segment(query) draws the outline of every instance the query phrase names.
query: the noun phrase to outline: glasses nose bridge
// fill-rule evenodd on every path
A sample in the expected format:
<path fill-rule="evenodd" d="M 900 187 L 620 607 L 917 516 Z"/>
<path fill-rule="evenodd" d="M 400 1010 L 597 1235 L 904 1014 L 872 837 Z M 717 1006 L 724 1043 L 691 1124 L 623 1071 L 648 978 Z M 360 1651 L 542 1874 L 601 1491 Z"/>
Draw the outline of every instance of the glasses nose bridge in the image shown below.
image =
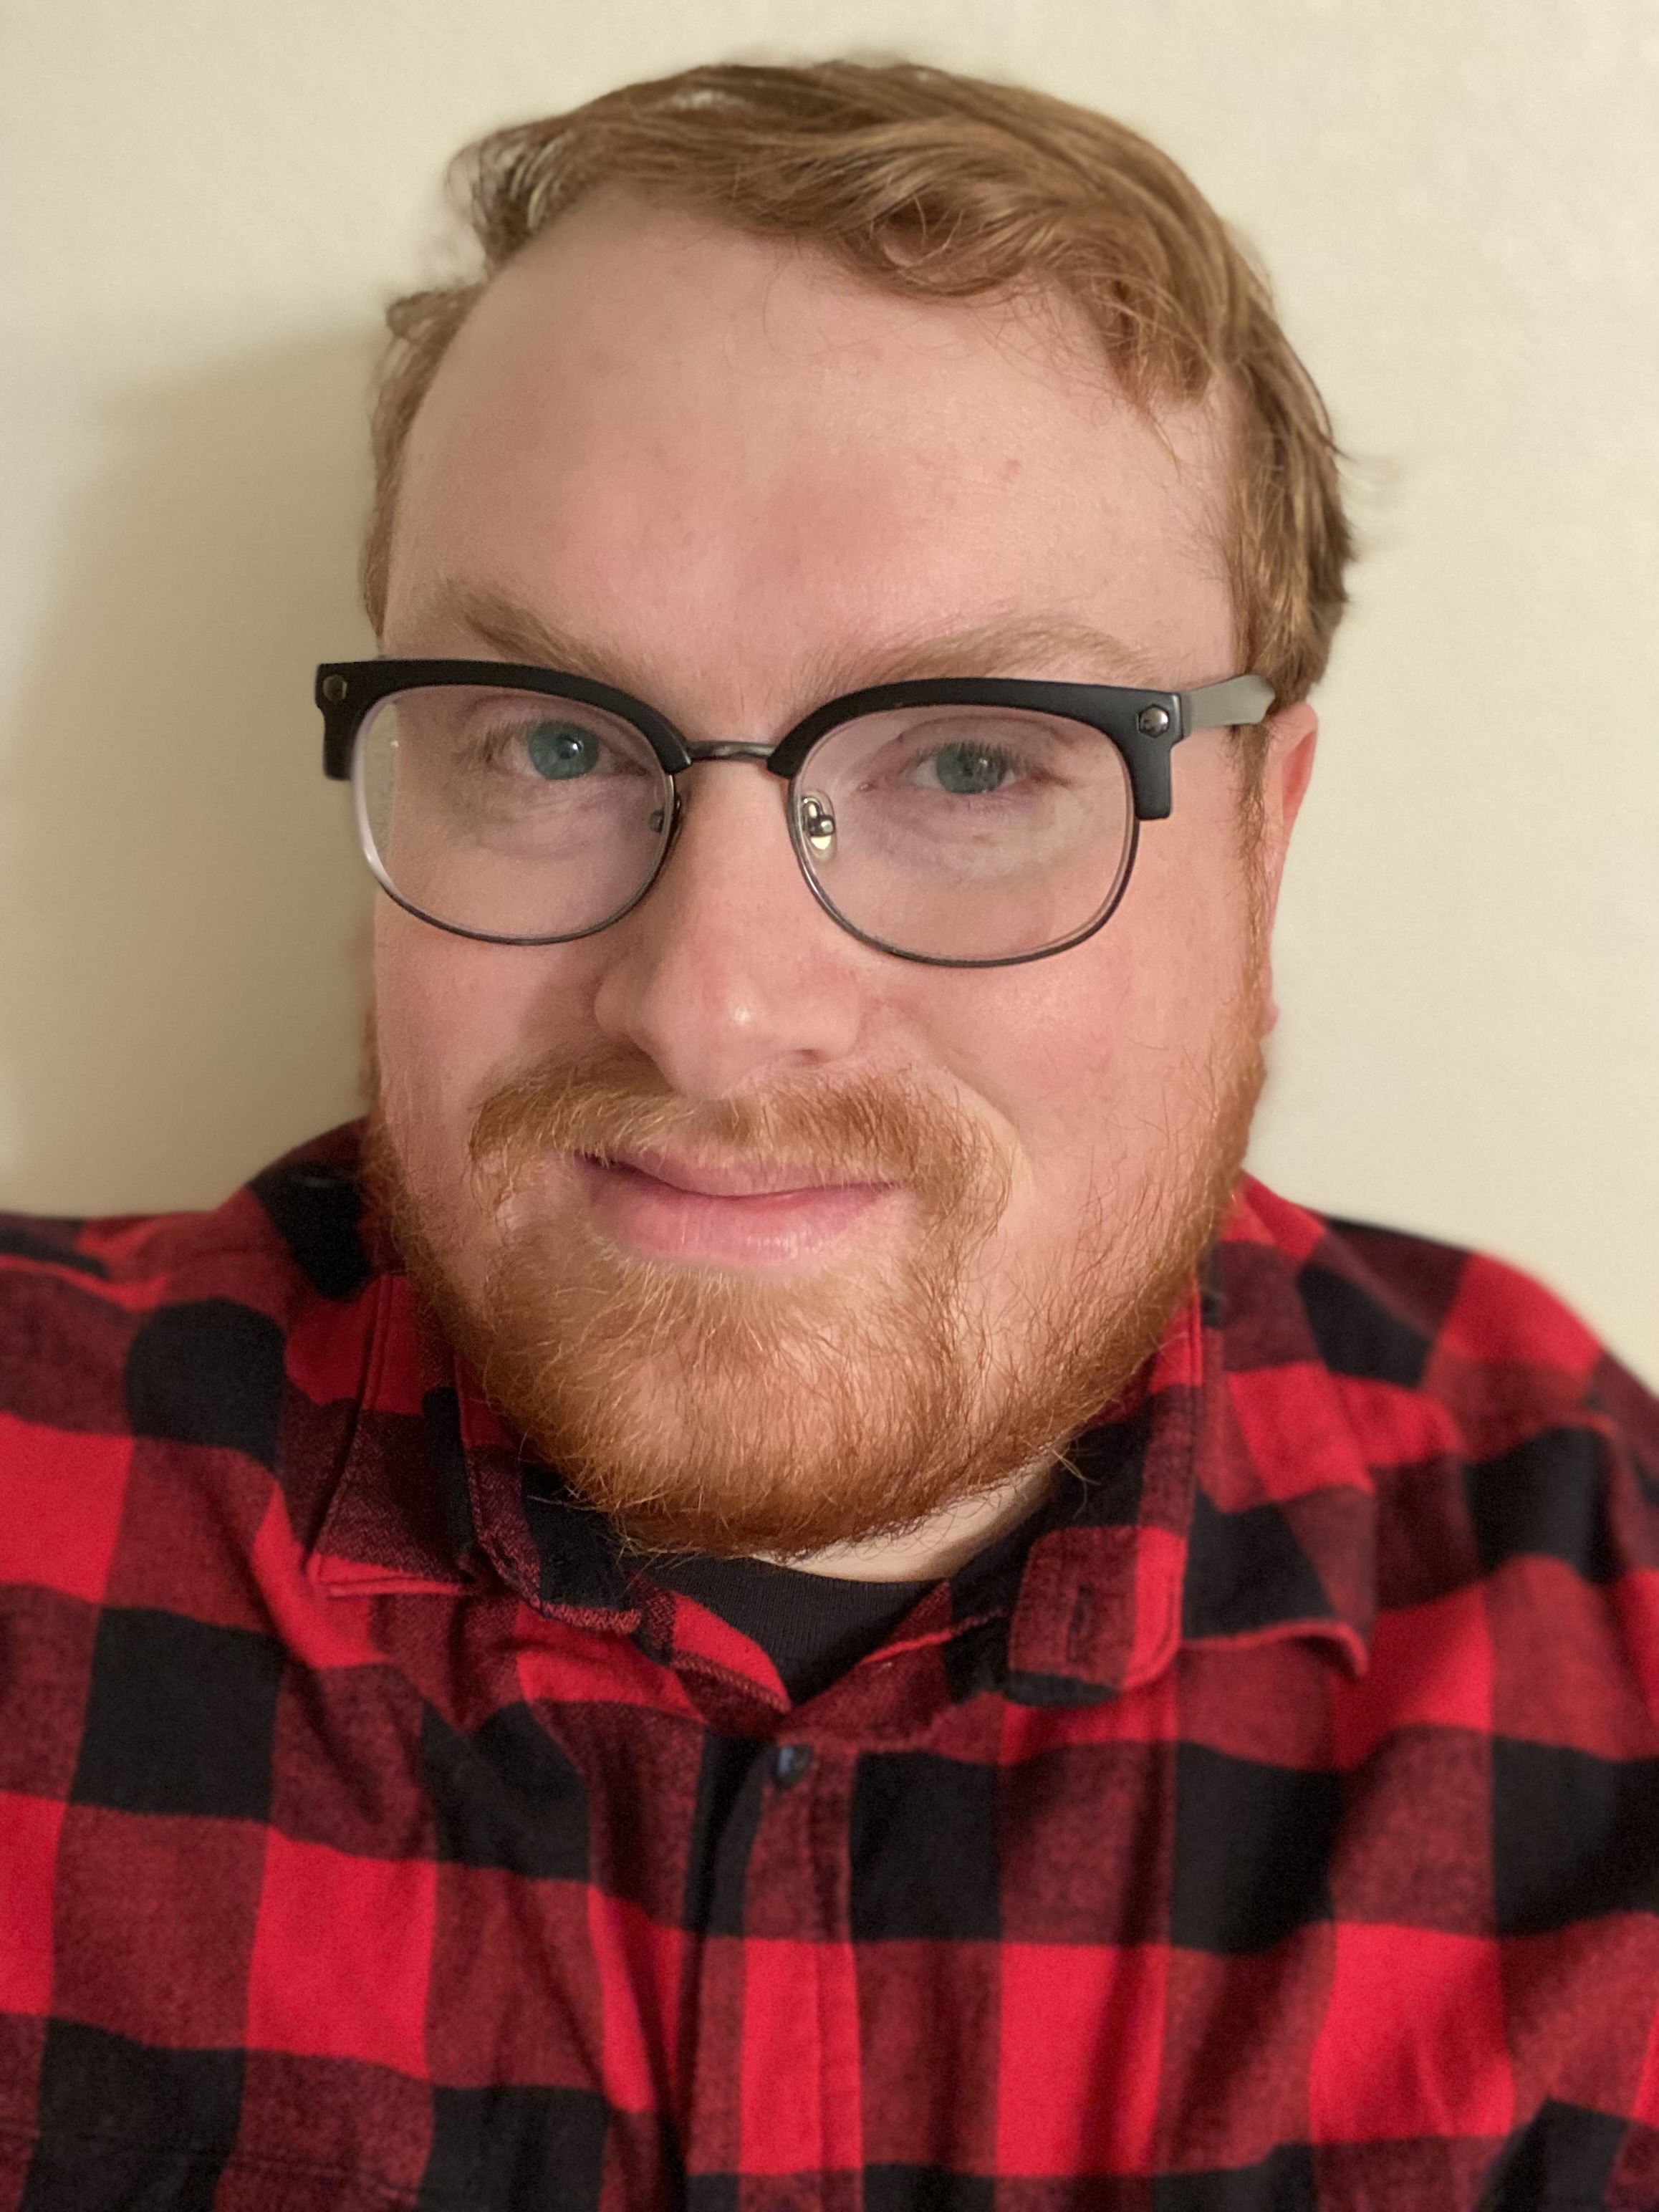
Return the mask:
<path fill-rule="evenodd" d="M 783 810 L 785 832 L 793 864 L 817 905 L 826 905 L 797 838 L 793 775 L 776 763 L 780 745 L 750 741 L 719 739 L 696 742 L 681 737 L 680 742 L 689 757 L 684 767 L 666 771 L 672 798 L 669 832 L 652 878 L 652 885 L 659 881 L 679 848 L 686 823 L 682 780 L 690 769 L 709 763 L 750 763 L 769 771 Z M 827 909 L 841 927 L 848 926 L 832 908 Z"/>
<path fill-rule="evenodd" d="M 779 773 L 774 763 L 778 746 L 749 741 L 718 740 L 695 743 L 686 739 L 685 746 L 690 765 L 695 766 L 706 762 L 742 760 L 753 761 Z"/>
<path fill-rule="evenodd" d="M 790 817 L 794 811 L 790 801 L 794 777 L 777 763 L 781 745 L 752 741 L 720 739 L 696 741 L 680 738 L 689 757 L 685 767 L 667 771 L 673 794 L 672 825 L 667 848 L 664 851 L 659 868 L 666 865 L 670 852 L 678 842 L 684 818 L 681 780 L 690 769 L 708 763 L 750 763 L 770 772 L 781 800 L 796 863 L 811 884 L 811 873 L 796 843 Z"/>

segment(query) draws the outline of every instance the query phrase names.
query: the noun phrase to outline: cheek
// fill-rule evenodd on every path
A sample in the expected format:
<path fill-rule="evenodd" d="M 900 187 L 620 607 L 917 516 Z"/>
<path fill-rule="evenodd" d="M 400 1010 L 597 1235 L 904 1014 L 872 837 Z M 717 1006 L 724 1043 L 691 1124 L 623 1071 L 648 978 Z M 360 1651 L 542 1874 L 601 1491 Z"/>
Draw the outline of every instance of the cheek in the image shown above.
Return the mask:
<path fill-rule="evenodd" d="M 375 926 L 374 1019 L 380 1103 L 397 1151 L 417 1190 L 428 1188 L 453 1152 L 461 1091 L 468 1067 L 476 1059 L 483 1040 L 469 1033 L 477 1012 L 476 998 L 456 989 L 453 957 L 441 939 L 430 945 L 422 940 L 438 934 L 383 904 Z"/>
<path fill-rule="evenodd" d="M 1237 997 L 1249 935 L 1243 891 L 1229 830 L 1224 837 L 1207 841 L 1197 854 L 1170 840 L 1165 846 L 1149 836 L 1143 843 L 1152 848 L 1132 886 L 1133 908 L 1123 915 L 1123 935 L 1116 947 L 1125 964 L 1125 1036 L 1149 1054 L 1174 1054 L 1202 1051 L 1212 1036 L 1225 1025 Z"/>
<path fill-rule="evenodd" d="M 1168 820 L 1144 825 L 1134 877 L 1122 912 L 1111 927 L 1124 928 L 1123 951 L 1131 966 L 1136 1032 L 1151 1045 L 1178 1052 L 1201 1053 L 1218 1036 L 1230 1035 L 1249 985 L 1257 939 L 1253 926 L 1255 896 L 1240 840 L 1240 790 L 1234 756 L 1221 732 L 1206 732 L 1189 741 L 1176 754 L 1173 813 Z"/>
<path fill-rule="evenodd" d="M 928 1023 L 930 1054 L 944 1064 L 977 1110 L 987 1115 L 1012 1172 L 1012 1203 L 1006 1227 L 1018 1237 L 1035 1219 L 1065 1217 L 1095 1181 L 1097 1156 L 1131 1079 L 1136 996 L 1132 967 L 1097 939 L 1046 962 L 953 979 L 952 1005 L 934 1007 L 936 1020 Z"/>
<path fill-rule="evenodd" d="M 1125 903 L 1098 936 L 1069 953 L 981 981 L 953 1072 L 985 1101 L 1012 1140 L 1018 1187 L 1039 1212 L 1063 1211 L 1103 1186 L 1124 1194 L 1156 1180 L 1189 1132 L 1204 1126 L 1213 1098 L 1212 1073 L 1232 1056 L 1242 1010 L 1247 1006 L 1248 908 L 1228 821 L 1204 837 L 1201 860 L 1188 839 L 1159 852 L 1152 824 Z"/>
<path fill-rule="evenodd" d="M 577 948 L 514 948 L 485 945 L 440 932 L 382 900 L 376 919 L 374 945 L 374 1029 L 381 1097 L 391 1131 L 410 1174 L 419 1184 L 453 1173 L 465 1147 L 478 1104 L 502 1079 L 559 1042 L 548 1030 L 548 1008 L 573 1006 L 580 996 L 579 980 L 568 974 Z"/>

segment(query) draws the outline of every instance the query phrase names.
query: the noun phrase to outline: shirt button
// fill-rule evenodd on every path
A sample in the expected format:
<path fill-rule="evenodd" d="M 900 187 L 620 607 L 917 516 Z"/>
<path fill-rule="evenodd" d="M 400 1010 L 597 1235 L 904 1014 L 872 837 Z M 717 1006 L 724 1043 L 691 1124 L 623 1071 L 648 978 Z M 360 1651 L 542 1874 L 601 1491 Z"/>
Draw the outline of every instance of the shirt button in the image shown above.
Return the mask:
<path fill-rule="evenodd" d="M 813 1754 L 809 1745 L 787 1744 L 777 1747 L 773 1755 L 772 1765 L 774 1779 L 780 1787 L 787 1787 L 798 1780 L 811 1765 Z"/>

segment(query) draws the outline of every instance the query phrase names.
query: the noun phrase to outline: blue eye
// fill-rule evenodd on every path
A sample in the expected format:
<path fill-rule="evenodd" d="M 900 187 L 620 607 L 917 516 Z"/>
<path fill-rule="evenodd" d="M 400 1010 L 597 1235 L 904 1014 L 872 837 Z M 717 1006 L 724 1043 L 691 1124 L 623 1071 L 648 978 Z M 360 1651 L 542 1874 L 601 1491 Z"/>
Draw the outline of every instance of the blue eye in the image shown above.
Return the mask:
<path fill-rule="evenodd" d="M 573 722 L 550 721 L 538 725 L 525 735 L 525 751 L 536 774 L 547 780 L 569 780 L 586 775 L 599 764 L 601 741 L 595 732 Z"/>
<path fill-rule="evenodd" d="M 998 750 L 971 743 L 957 743 L 940 747 L 933 756 L 934 775 L 941 788 L 957 795 L 977 795 L 996 791 L 1006 779 L 1012 766 L 1006 754 Z"/>

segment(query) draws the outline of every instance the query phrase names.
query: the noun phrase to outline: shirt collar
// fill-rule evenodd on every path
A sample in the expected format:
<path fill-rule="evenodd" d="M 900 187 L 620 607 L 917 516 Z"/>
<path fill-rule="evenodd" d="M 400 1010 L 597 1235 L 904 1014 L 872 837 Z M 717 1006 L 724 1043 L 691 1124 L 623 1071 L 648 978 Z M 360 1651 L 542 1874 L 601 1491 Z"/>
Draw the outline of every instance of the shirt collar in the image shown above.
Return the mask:
<path fill-rule="evenodd" d="M 1322 1638 L 1353 1672 L 1364 1668 L 1375 1602 L 1374 1487 L 1334 1380 L 1316 1354 L 1296 1288 L 1296 1272 L 1324 1233 L 1322 1223 L 1245 1180 L 1210 1257 L 1206 1282 L 1174 1316 L 1158 1352 L 1122 1403 L 1075 1441 L 1066 1462 L 1075 1474 L 1045 1509 L 1016 1582 L 1000 1600 L 964 1569 L 938 1614 L 941 1639 L 1000 1611 L 1006 1625 L 990 1669 L 1006 1694 L 1030 1704 L 1089 1703 L 1152 1681 L 1182 1648 Z M 368 1298 L 362 1401 L 312 1557 L 313 1575 L 342 1595 L 416 1588 L 456 1589 L 496 1578 L 536 1611 L 583 1629 L 665 1641 L 641 1577 L 629 1571 L 608 1524 L 526 1454 L 489 1406 L 472 1374 L 417 1310 L 406 1278 L 392 1270 L 378 1277 Z"/>

